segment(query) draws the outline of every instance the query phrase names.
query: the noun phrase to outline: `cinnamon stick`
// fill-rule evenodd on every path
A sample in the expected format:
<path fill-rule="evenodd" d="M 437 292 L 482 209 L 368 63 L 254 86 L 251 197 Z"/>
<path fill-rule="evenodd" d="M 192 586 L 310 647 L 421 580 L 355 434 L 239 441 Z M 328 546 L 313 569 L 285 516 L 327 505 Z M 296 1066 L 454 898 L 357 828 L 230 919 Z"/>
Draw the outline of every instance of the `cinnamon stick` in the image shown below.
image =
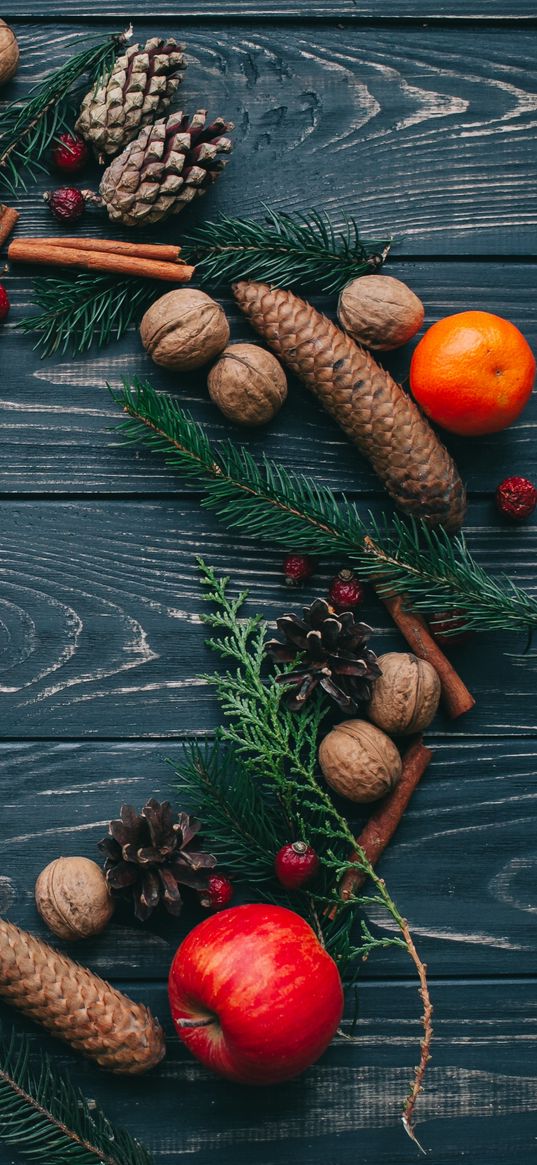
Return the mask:
<path fill-rule="evenodd" d="M 194 272 L 194 267 L 174 262 L 165 262 L 96 250 L 90 251 L 79 248 L 51 245 L 38 238 L 18 239 L 11 243 L 8 252 L 8 259 L 48 266 L 56 266 L 74 268 L 85 271 L 94 271 L 106 273 L 137 276 L 181 284 L 189 282 Z"/>
<path fill-rule="evenodd" d="M 371 816 L 356 840 L 357 847 L 363 852 L 370 863 L 375 865 L 396 831 L 410 800 L 432 757 L 432 751 L 424 745 L 421 735 L 408 749 L 404 757 L 401 777 L 395 788 L 383 801 L 380 806 Z M 367 876 L 358 866 L 345 874 L 340 885 L 340 897 L 346 900 L 361 887 L 366 880 Z M 357 861 L 360 855 L 355 851 L 350 855 L 350 860 Z M 329 917 L 334 917 L 336 910 L 334 906 Z"/>
<path fill-rule="evenodd" d="M 102 252 L 168 262 L 184 262 L 180 259 L 181 247 L 174 245 L 147 244 L 127 242 L 116 240 L 98 239 L 82 237 L 62 237 L 41 237 L 38 242 L 51 246 L 102 253 Z"/>
<path fill-rule="evenodd" d="M 405 604 L 405 597 L 400 595 L 387 595 L 381 593 L 376 585 L 376 592 L 415 655 L 431 663 L 439 675 L 442 691 L 442 698 L 445 709 L 451 718 L 455 719 L 467 712 L 475 705 L 475 700 L 459 675 L 433 638 L 423 617 Z"/>
<path fill-rule="evenodd" d="M 19 219 L 20 215 L 18 211 L 3 204 L 0 204 L 0 248 L 5 243 L 11 234 Z"/>

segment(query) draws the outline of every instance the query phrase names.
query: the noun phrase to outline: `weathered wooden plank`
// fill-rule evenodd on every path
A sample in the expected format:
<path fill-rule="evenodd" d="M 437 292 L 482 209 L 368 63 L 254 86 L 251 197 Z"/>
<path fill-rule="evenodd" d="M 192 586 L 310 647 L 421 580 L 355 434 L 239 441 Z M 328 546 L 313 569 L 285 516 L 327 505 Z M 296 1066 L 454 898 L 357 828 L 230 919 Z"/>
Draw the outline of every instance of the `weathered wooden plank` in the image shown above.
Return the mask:
<path fill-rule="evenodd" d="M 333 568 L 320 571 L 310 589 L 292 598 L 282 582 L 281 554 L 228 533 L 193 502 L 156 501 L 140 503 L 4 503 L 0 540 L 3 637 L 3 737 L 126 736 L 167 736 L 186 731 L 206 731 L 216 723 L 213 695 L 193 678 L 213 663 L 203 647 L 203 629 L 198 626 L 201 601 L 195 557 L 198 553 L 241 586 L 250 586 L 254 606 L 271 618 L 292 604 L 324 591 Z M 522 637 L 491 636 L 459 650 L 456 658 L 478 701 L 477 708 L 455 727 L 454 732 L 527 733 L 535 731 L 534 661 L 508 658 L 501 652 L 523 650 Z M 498 569 L 498 563 L 523 586 L 535 586 L 536 528 L 507 529 L 486 502 L 472 505 L 467 526 L 470 544 L 487 569 Z M 380 650 L 402 643 L 377 606 L 364 607 L 365 618 L 384 629 L 376 644 Z M 195 692 L 196 717 L 191 709 Z"/>
<path fill-rule="evenodd" d="M 414 985 L 398 981 L 360 989 L 358 1026 L 351 1036 L 351 999 L 343 1031 L 317 1065 L 293 1083 L 265 1090 L 230 1084 L 208 1073 L 187 1053 L 170 1032 L 165 988 L 139 983 L 128 989 L 163 1018 L 170 1035 L 167 1060 L 153 1073 L 143 1078 L 124 1079 L 108 1077 L 56 1043 L 39 1039 L 87 1095 L 97 1098 L 116 1122 L 128 1127 L 153 1150 L 158 1165 L 193 1155 L 204 1161 L 217 1154 L 220 1165 L 321 1165 L 353 1165 L 358 1159 L 366 1165 L 405 1165 L 417 1158 L 401 1127 L 399 1115 L 416 1055 L 418 1009 Z M 513 1165 L 533 1158 L 537 1101 L 535 980 L 524 983 L 511 981 L 435 984 L 435 1043 L 425 1091 L 420 1101 L 418 1133 L 436 1165 L 450 1165 L 469 1156 L 475 1165 Z M 16 1030 L 31 1030 L 16 1016 Z M 4 1007 L 0 1013 L 8 1022 L 13 1013 Z"/>
<path fill-rule="evenodd" d="M 325 0 L 291 0 L 285 5 L 282 0 L 263 0 L 259 5 L 250 0 L 225 0 L 219 5 L 215 0 L 199 0 L 198 5 L 191 0 L 181 0 L 180 8 L 169 0 L 160 0 L 155 19 L 176 18 L 179 14 L 182 20 L 197 21 L 242 19 L 252 23 L 265 19 L 280 20 L 322 20 L 334 23 L 341 20 L 359 22 L 364 20 L 385 23 L 402 19 L 406 21 L 485 22 L 511 23 L 535 16 L 530 0 L 517 0 L 507 5 L 504 0 L 494 0 L 488 5 L 485 0 L 452 0 L 449 4 L 442 0 L 386 0 L 381 9 L 371 0 L 338 0 L 334 5 Z M 116 3 L 111 8 L 99 0 L 92 7 L 87 0 L 76 4 L 71 0 L 62 9 L 63 19 L 97 18 L 115 20 L 147 20 L 147 7 L 139 0 L 130 5 Z M 40 19 L 43 23 L 50 19 L 50 10 L 42 0 L 30 5 L 27 0 L 12 0 L 7 19 L 15 22 Z"/>
<path fill-rule="evenodd" d="M 434 742 L 435 757 L 380 868 L 392 893 L 408 919 L 431 976 L 532 973 L 535 965 L 532 920 L 537 853 L 535 822 L 537 751 L 535 740 L 445 740 Z M 124 800 L 140 806 L 151 795 L 176 803 L 173 773 L 163 759 L 181 760 L 183 745 L 172 741 L 158 744 L 46 744 L 38 742 L 0 746 L 0 844 L 4 857 L 0 865 L 0 914 L 7 913 L 12 921 L 45 937 L 49 934 L 37 916 L 33 899 L 34 880 L 45 865 L 59 855 L 82 855 L 100 860 L 96 845 Z M 180 922 L 161 917 L 141 930 L 125 910 L 99 938 L 70 949 L 101 974 L 118 978 L 165 978 L 178 940 L 200 915 L 192 906 Z M 407 955 L 391 950 L 371 957 L 365 969 L 366 976 L 413 975 Z M 376 923 L 385 929 L 386 919 L 378 913 Z"/>
<path fill-rule="evenodd" d="M 253 433 L 228 423 L 208 399 L 205 372 L 180 376 L 163 372 L 148 360 L 134 331 L 120 343 L 82 357 L 62 356 L 39 361 L 32 349 L 33 338 L 19 333 L 16 322 L 31 312 L 29 279 L 13 277 L 8 284 L 14 308 L 2 336 L 4 378 L 0 390 L 0 492 L 5 493 L 111 493 L 173 492 L 186 486 L 165 467 L 161 458 L 122 447 L 112 429 L 118 413 L 106 390 L 106 381 L 119 388 L 125 375 L 147 377 L 164 390 L 173 392 L 205 424 L 212 439 L 228 436 L 249 443 L 255 453 L 265 452 L 299 471 L 314 472 L 317 479 L 339 490 L 377 490 L 378 482 L 368 465 L 305 389 L 293 381 L 287 404 L 271 425 Z M 537 350 L 537 265 L 504 263 L 493 269 L 489 263 L 407 263 L 394 260 L 387 269 L 410 284 L 425 302 L 427 326 L 444 315 L 470 308 L 492 311 L 514 320 Z M 501 478 L 515 472 L 537 478 L 537 395 L 510 431 L 473 441 L 446 437 L 470 490 L 492 491 Z M 402 381 L 407 380 L 412 345 L 385 356 L 385 364 Z M 229 299 L 221 300 L 231 322 L 233 340 L 253 339 L 252 333 Z M 318 307 L 333 315 L 334 299 L 318 299 Z"/>
<path fill-rule="evenodd" d="M 527 254 L 535 250 L 535 179 L 533 156 L 535 138 L 534 33 L 531 29 L 481 29 L 469 45 L 468 36 L 452 29 L 368 28 L 352 25 L 345 29 L 255 28 L 225 24 L 213 30 L 195 26 L 189 41 L 189 69 L 179 98 L 187 109 L 208 106 L 236 121 L 236 151 L 225 178 L 204 205 L 204 212 L 257 213 L 262 200 L 277 209 L 304 210 L 313 205 L 327 210 L 338 221 L 344 213 L 358 215 L 365 232 L 393 232 L 403 238 L 405 251 L 412 254 Z M 12 88 L 14 95 L 69 53 L 79 26 L 20 27 L 24 63 Z M 40 198 L 45 183 L 20 199 L 25 227 L 35 229 L 50 221 Z M 165 31 L 183 36 L 186 28 L 177 19 L 167 21 Z M 156 30 L 138 21 L 137 36 Z"/>

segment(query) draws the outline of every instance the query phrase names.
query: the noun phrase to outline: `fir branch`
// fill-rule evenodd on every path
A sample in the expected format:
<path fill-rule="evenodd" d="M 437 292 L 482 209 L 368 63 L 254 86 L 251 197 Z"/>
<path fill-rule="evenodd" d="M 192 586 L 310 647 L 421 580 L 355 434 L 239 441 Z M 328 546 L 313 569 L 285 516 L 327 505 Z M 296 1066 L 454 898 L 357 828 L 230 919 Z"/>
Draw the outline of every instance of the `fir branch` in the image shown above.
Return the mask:
<path fill-rule="evenodd" d="M 183 254 L 194 263 L 205 283 L 221 284 L 241 278 L 265 281 L 277 286 L 290 287 L 299 283 L 323 293 L 336 293 L 351 279 L 378 270 L 387 257 L 391 240 L 362 240 L 356 220 L 349 218 L 341 230 L 336 230 L 326 215 L 313 210 L 305 214 L 291 215 L 277 212 L 265 206 L 265 221 L 259 222 L 222 215 L 216 222 L 203 224 L 183 245 Z"/>
<path fill-rule="evenodd" d="M 128 39 L 130 32 L 110 36 L 104 41 L 88 44 L 86 37 L 80 43 L 86 45 L 63 65 L 48 75 L 45 80 L 32 87 L 25 99 L 8 104 L 0 113 L 0 189 L 13 195 L 21 188 L 25 189 L 25 171 L 34 181 L 40 171 L 44 171 L 43 159 L 60 132 L 69 127 L 67 121 L 75 85 L 86 77 L 89 84 L 96 84 L 111 68 L 119 47 Z"/>
<path fill-rule="evenodd" d="M 226 526 L 260 541 L 322 556 L 348 557 L 360 578 L 375 578 L 378 589 L 407 595 L 417 609 L 433 612 L 441 609 L 461 611 L 461 626 L 474 631 L 525 631 L 537 627 L 537 600 L 506 577 L 493 578 L 473 559 L 462 534 L 452 540 L 441 528 L 430 530 L 423 522 L 400 518 L 363 521 L 356 506 L 304 476 L 287 471 L 282 465 L 264 459 L 259 467 L 245 448 L 226 441 L 216 448 L 211 445 L 202 427 L 170 397 L 156 392 L 148 383 L 132 382 L 114 399 L 128 416 L 120 427 L 125 439 L 165 454 L 168 465 L 205 488 L 204 505 L 213 510 Z"/>
<path fill-rule="evenodd" d="M 22 320 L 19 325 L 23 332 L 36 335 L 35 349 L 39 349 L 43 358 L 58 352 L 64 354 L 69 350 L 74 354 L 87 352 L 93 344 L 101 347 L 123 336 L 132 323 L 138 322 L 145 310 L 160 294 L 162 286 L 151 280 L 90 273 L 80 273 L 54 278 L 36 278 L 33 284 L 33 297 L 36 305 L 43 310 Z"/>
<path fill-rule="evenodd" d="M 0 1140 L 30 1160 L 47 1165 L 152 1165 L 152 1158 L 148 1150 L 123 1130 L 114 1128 L 99 1108 L 88 1102 L 66 1077 L 56 1071 L 49 1057 L 42 1054 L 37 1069 L 31 1067 L 29 1040 L 13 1032 L 9 1039 L 0 1036 Z"/>

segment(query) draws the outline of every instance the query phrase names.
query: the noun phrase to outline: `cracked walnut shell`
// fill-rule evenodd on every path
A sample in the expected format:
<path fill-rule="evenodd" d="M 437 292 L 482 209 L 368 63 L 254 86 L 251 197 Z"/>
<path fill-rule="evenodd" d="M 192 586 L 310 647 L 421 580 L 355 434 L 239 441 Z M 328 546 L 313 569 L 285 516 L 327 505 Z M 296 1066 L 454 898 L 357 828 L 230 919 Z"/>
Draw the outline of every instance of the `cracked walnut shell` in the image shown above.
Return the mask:
<path fill-rule="evenodd" d="M 230 330 L 224 311 L 210 296 L 199 290 L 189 288 L 174 290 L 164 295 L 149 307 L 141 321 L 140 334 L 144 347 L 157 365 L 179 371 L 188 371 L 196 369 L 207 363 L 224 349 L 229 340 Z"/>
<path fill-rule="evenodd" d="M 114 913 L 114 906 L 103 871 L 96 863 L 84 857 L 60 857 L 49 864 L 38 877 L 35 888 L 36 906 L 45 923 L 54 934 L 65 940 L 74 941 L 101 933 Z"/>
<path fill-rule="evenodd" d="M 387 275 L 372 275 L 356 278 L 344 287 L 339 297 L 338 318 L 344 330 L 359 343 L 372 350 L 387 351 L 403 345 L 417 333 L 422 325 L 425 313 L 423 304 L 411 289 L 400 280 Z"/>
<path fill-rule="evenodd" d="M 19 61 L 19 48 L 17 40 L 11 28 L 6 24 L 4 20 L 0 19 L 0 84 L 4 84 L 13 78 L 17 70 Z"/>
<path fill-rule="evenodd" d="M 389 793 L 401 776 L 402 764 L 400 755 L 395 745 L 380 729 L 362 719 L 352 719 L 336 725 L 321 742 L 319 750 L 319 763 L 326 782 L 334 791 L 352 801 L 362 803 L 374 801 Z"/>
<path fill-rule="evenodd" d="M 432 721 L 438 708 L 441 691 L 440 679 L 434 667 L 427 661 L 420 659 L 410 652 L 389 652 L 380 657 L 378 661 L 382 674 L 375 683 L 366 713 L 374 723 L 388 733 L 399 735 L 406 735 L 422 732 Z"/>
<path fill-rule="evenodd" d="M 287 378 L 279 362 L 271 353 L 257 345 L 249 343 L 236 343 L 227 347 L 209 373 L 208 382 L 209 393 L 213 401 L 227 418 L 237 423 L 250 426 L 266 424 L 276 415 L 287 397 Z"/>

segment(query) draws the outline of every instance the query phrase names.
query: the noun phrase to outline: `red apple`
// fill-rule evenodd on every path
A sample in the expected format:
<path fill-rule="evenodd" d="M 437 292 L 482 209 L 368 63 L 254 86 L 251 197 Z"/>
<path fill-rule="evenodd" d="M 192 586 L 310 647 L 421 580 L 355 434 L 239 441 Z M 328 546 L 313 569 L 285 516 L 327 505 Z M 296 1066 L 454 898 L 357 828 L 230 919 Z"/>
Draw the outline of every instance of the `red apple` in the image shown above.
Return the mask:
<path fill-rule="evenodd" d="M 230 908 L 207 919 L 191 931 L 174 956 L 169 979 L 169 995 L 173 1021 L 182 1040 L 198 1059 L 221 1075 L 240 1082 L 259 1085 L 277 1083 L 296 1076 L 315 1061 L 330 1043 L 340 1022 L 343 1008 L 343 992 L 338 969 L 308 924 L 291 910 L 271 905 L 252 904 Z"/>

